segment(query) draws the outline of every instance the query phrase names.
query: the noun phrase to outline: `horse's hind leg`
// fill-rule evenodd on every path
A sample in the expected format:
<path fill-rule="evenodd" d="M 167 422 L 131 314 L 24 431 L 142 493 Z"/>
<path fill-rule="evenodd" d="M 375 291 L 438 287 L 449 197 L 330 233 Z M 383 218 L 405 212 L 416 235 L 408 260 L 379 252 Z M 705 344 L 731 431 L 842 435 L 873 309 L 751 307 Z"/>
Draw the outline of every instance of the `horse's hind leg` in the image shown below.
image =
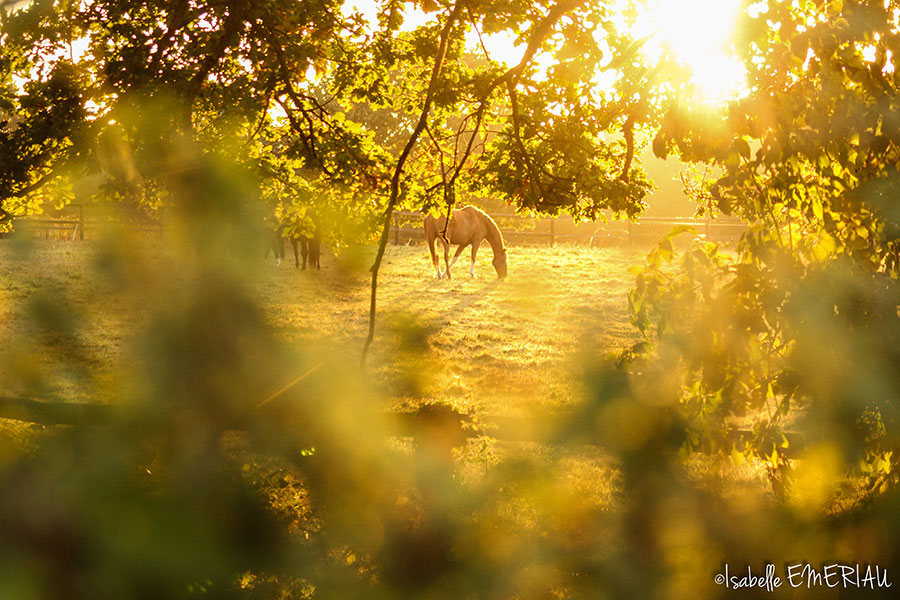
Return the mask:
<path fill-rule="evenodd" d="M 430 255 L 434 273 L 434 279 L 441 278 L 441 274 L 439 266 L 439 260 L 435 248 L 435 239 L 426 222 L 425 230 L 426 240 Z"/>
<path fill-rule="evenodd" d="M 308 245 L 308 241 L 305 236 L 301 236 L 300 241 L 300 248 L 302 260 L 303 265 L 302 270 L 306 270 L 307 264 L 307 260 L 309 252 Z"/>
<path fill-rule="evenodd" d="M 298 242 L 296 238 L 291 238 L 291 242 L 293 253 L 295 260 L 295 268 L 299 268 L 298 249 Z"/>

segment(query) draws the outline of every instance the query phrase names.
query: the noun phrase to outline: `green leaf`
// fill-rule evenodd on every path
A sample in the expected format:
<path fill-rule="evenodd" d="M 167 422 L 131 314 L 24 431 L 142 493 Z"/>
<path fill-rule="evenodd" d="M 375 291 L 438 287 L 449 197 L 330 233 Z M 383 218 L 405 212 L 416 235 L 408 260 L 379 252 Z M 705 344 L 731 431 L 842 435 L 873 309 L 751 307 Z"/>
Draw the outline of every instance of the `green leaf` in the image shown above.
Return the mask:
<path fill-rule="evenodd" d="M 751 150 L 749 145 L 747 141 L 742 138 L 736 138 L 731 148 L 738 153 L 742 157 L 749 160 L 751 156 Z"/>
<path fill-rule="evenodd" d="M 668 154 L 667 145 L 664 136 L 660 131 L 654 138 L 652 144 L 652 149 L 655 156 L 661 159 L 666 159 Z"/>
<path fill-rule="evenodd" d="M 824 211 L 823 207 L 822 202 L 819 198 L 813 198 L 809 201 L 815 218 L 820 222 L 824 220 Z"/>

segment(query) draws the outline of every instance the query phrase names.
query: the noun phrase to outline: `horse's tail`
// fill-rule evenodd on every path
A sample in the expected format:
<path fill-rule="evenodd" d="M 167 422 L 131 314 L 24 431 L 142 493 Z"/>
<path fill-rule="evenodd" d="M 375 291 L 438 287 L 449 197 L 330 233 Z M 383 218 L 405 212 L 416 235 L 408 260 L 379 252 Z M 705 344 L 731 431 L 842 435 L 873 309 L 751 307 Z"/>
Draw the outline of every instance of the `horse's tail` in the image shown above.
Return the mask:
<path fill-rule="evenodd" d="M 435 247 L 434 243 L 436 236 L 436 219 L 430 215 L 426 215 L 423 221 L 423 225 L 426 242 L 427 243 L 433 263 L 436 259 Z"/>
<path fill-rule="evenodd" d="M 426 242 L 430 244 L 433 239 L 433 235 L 432 218 L 430 215 L 426 215 L 423 220 L 423 226 Z"/>

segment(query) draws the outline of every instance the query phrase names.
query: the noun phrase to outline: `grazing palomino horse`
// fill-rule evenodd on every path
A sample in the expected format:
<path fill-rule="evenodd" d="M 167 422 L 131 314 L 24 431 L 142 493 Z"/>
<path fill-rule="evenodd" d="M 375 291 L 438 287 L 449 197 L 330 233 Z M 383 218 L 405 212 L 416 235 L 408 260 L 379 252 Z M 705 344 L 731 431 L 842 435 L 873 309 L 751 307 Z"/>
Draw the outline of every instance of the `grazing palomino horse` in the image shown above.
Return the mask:
<path fill-rule="evenodd" d="M 471 245 L 471 257 L 470 276 L 475 277 L 474 270 L 476 255 L 482 240 L 487 240 L 493 249 L 494 256 L 492 263 L 500 279 L 507 276 L 507 254 L 502 235 L 495 222 L 484 212 L 473 206 L 466 207 L 453 211 L 447 231 L 448 242 L 440 237 L 446 222 L 446 216 L 434 217 L 429 215 L 424 218 L 424 230 L 436 276 L 450 278 L 450 268 L 457 260 L 466 246 Z M 435 249 L 435 239 L 440 239 L 444 247 L 445 273 L 440 273 L 439 262 Z M 449 260 L 449 244 L 459 245 L 453 258 Z"/>

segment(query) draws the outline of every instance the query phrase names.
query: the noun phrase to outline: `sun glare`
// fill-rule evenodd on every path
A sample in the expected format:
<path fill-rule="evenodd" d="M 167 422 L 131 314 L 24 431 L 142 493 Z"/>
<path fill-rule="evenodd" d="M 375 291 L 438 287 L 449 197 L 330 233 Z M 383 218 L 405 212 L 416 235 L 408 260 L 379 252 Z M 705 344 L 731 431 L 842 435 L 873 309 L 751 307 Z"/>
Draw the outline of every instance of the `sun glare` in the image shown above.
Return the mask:
<path fill-rule="evenodd" d="M 689 71 L 698 104 L 716 105 L 747 94 L 746 70 L 729 48 L 743 0 L 616 0 L 613 4 L 618 14 L 614 18 L 618 25 L 637 39 L 647 38 L 643 49 L 650 63 L 660 60 L 664 54 L 668 54 Z M 520 60 L 524 51 L 524 45 L 517 42 L 515 34 L 508 32 L 487 34 L 469 30 L 466 36 L 466 44 L 471 51 L 485 50 L 491 58 L 512 66 Z M 372 0 L 347 0 L 344 11 L 357 10 L 372 24 L 376 23 L 379 3 Z M 404 22 L 400 30 L 409 31 L 427 22 L 431 16 L 409 3 L 404 8 Z M 552 60 L 540 53 L 534 58 L 538 63 L 538 79 Z M 599 77 L 597 83 L 598 89 L 612 88 L 615 79 Z M 634 5 L 640 7 L 635 18 L 631 20 L 625 16 Z"/>
<path fill-rule="evenodd" d="M 738 0 L 650 0 L 634 25 L 636 37 L 649 37 L 645 47 L 649 58 L 656 61 L 665 53 L 670 52 L 678 62 L 689 70 L 700 101 L 710 104 L 718 104 L 747 93 L 746 72 L 742 64 L 729 50 L 729 43 L 734 33 L 742 2 Z"/>

